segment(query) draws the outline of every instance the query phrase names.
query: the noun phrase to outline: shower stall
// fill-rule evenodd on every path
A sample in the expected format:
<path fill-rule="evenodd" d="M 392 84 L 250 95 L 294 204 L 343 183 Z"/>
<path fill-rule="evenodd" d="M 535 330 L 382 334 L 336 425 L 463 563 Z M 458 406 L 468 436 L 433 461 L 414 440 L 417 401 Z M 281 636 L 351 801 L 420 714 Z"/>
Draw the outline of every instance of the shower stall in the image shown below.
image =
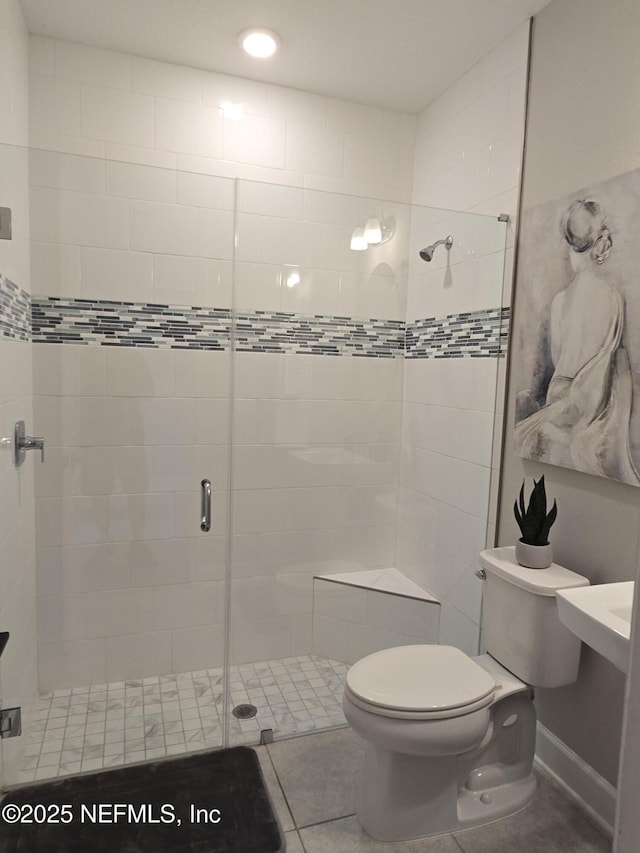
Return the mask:
<path fill-rule="evenodd" d="M 32 452 L 13 470 L 11 434 L 3 435 L 4 466 L 35 510 L 35 542 L 24 528 L 16 531 L 25 555 L 35 547 L 36 583 L 22 593 L 33 598 L 34 620 L 14 626 L 0 668 L 3 705 L 22 707 L 22 736 L 0 740 L 5 785 L 342 726 L 342 678 L 353 655 L 422 636 L 422 609 L 412 602 L 415 628 L 398 615 L 401 602 L 428 601 L 431 627 L 423 637 L 478 652 L 481 601 L 474 560 L 486 538 L 506 318 L 502 303 L 506 226 L 494 217 L 426 208 L 410 204 L 50 151 L 3 146 L 0 152 L 0 186 L 13 186 L 13 235 L 0 254 L 0 340 L 4 369 L 33 384 L 33 394 L 3 398 L 3 425 L 24 419 L 28 435 L 44 438 L 44 460 Z M 37 638 L 37 672 L 11 668 L 11 648 Z M 342 594 L 314 609 L 314 579 L 337 575 Z M 375 219 L 381 238 L 352 250 L 353 229 L 366 229 Z M 445 234 L 452 242 L 424 264 L 419 252 Z M 385 570 L 394 569 L 394 582 L 380 583 Z M 335 641 L 328 656 L 321 632 Z"/>

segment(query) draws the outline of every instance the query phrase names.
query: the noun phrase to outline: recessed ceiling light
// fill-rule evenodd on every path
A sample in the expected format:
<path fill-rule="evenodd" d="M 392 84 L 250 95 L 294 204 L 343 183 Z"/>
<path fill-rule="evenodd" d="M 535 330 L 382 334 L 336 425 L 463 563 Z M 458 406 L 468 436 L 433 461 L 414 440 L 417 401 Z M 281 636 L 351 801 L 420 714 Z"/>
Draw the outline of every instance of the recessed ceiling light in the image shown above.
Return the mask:
<path fill-rule="evenodd" d="M 253 57 L 260 58 L 267 58 L 273 55 L 278 48 L 281 40 L 277 33 L 271 30 L 263 28 L 250 28 L 242 31 L 239 35 L 239 41 L 244 51 Z"/>

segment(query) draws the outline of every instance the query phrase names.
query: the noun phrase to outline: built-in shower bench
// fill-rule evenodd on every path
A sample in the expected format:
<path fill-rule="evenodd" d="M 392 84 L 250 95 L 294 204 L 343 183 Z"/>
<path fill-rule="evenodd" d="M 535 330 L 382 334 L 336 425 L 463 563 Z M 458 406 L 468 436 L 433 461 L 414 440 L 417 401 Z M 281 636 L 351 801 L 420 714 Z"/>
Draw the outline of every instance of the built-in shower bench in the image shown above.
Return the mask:
<path fill-rule="evenodd" d="M 370 653 L 392 646 L 439 642 L 440 603 L 436 597 L 395 568 L 379 569 L 314 575 L 313 623 L 312 650 L 314 654 L 351 664 Z"/>

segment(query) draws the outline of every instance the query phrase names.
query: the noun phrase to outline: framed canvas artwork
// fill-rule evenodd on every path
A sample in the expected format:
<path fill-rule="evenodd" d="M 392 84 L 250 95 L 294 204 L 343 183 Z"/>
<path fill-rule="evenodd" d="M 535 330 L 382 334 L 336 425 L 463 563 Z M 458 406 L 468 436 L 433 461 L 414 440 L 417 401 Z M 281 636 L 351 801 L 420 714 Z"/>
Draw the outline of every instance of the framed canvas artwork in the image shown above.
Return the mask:
<path fill-rule="evenodd" d="M 640 486 L 640 169 L 526 211 L 522 218 L 518 272 L 515 345 L 518 356 L 516 374 L 515 450 L 522 457 Z"/>

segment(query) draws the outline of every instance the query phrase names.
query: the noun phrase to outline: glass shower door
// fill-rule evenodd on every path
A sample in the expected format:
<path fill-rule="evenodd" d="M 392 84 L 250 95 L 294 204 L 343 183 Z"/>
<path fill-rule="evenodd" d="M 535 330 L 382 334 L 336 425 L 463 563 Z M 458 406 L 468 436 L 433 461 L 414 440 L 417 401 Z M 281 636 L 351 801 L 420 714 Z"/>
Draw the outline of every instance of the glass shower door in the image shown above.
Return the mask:
<path fill-rule="evenodd" d="M 223 745 L 221 713 L 223 682 L 229 423 L 231 262 L 233 251 L 233 181 L 198 174 L 45 151 L 32 151 L 30 158 L 34 432 L 46 438 L 46 461 L 29 460 L 35 479 L 38 659 L 40 697 L 32 727 L 34 755 L 22 767 L 24 780 L 106 768 Z M 212 483 L 212 524 L 209 533 L 201 530 L 201 481 Z"/>
<path fill-rule="evenodd" d="M 34 531 L 33 506 L 33 463 L 30 459 L 18 469 L 13 462 L 15 421 L 24 420 L 33 434 L 30 324 L 29 249 L 28 217 L 29 198 L 27 150 L 18 146 L 0 145 L 0 184 L 2 190 L 0 226 L 0 633 L 8 632 L 10 636 L 0 658 L 0 707 L 3 713 L 1 726 L 5 736 L 0 741 L 1 785 L 15 783 L 22 766 L 22 760 L 35 698 L 37 673 L 35 626 Z M 14 712 L 8 718 L 3 715 L 14 708 L 21 708 L 24 736 L 7 737 L 18 730 L 18 722 Z"/>
<path fill-rule="evenodd" d="M 406 291 L 405 265 L 410 208 L 405 205 L 304 189 L 239 181 L 235 261 L 234 384 L 230 645 L 229 743 L 256 742 L 262 737 L 282 737 L 344 724 L 341 706 L 345 659 L 314 652 L 313 577 L 328 572 L 351 573 L 393 562 L 401 413 L 403 325 Z M 365 252 L 350 249 L 354 230 L 375 217 L 380 224 L 379 242 Z"/>
<path fill-rule="evenodd" d="M 238 181 L 236 222 L 231 542 L 230 562 L 228 743 L 255 743 L 345 725 L 340 703 L 346 670 L 352 662 L 380 649 L 403 644 L 445 642 L 477 655 L 480 632 L 481 587 L 474 574 L 478 554 L 486 542 L 498 371 L 503 352 L 502 307 L 505 225 L 493 217 L 305 189 Z"/>

